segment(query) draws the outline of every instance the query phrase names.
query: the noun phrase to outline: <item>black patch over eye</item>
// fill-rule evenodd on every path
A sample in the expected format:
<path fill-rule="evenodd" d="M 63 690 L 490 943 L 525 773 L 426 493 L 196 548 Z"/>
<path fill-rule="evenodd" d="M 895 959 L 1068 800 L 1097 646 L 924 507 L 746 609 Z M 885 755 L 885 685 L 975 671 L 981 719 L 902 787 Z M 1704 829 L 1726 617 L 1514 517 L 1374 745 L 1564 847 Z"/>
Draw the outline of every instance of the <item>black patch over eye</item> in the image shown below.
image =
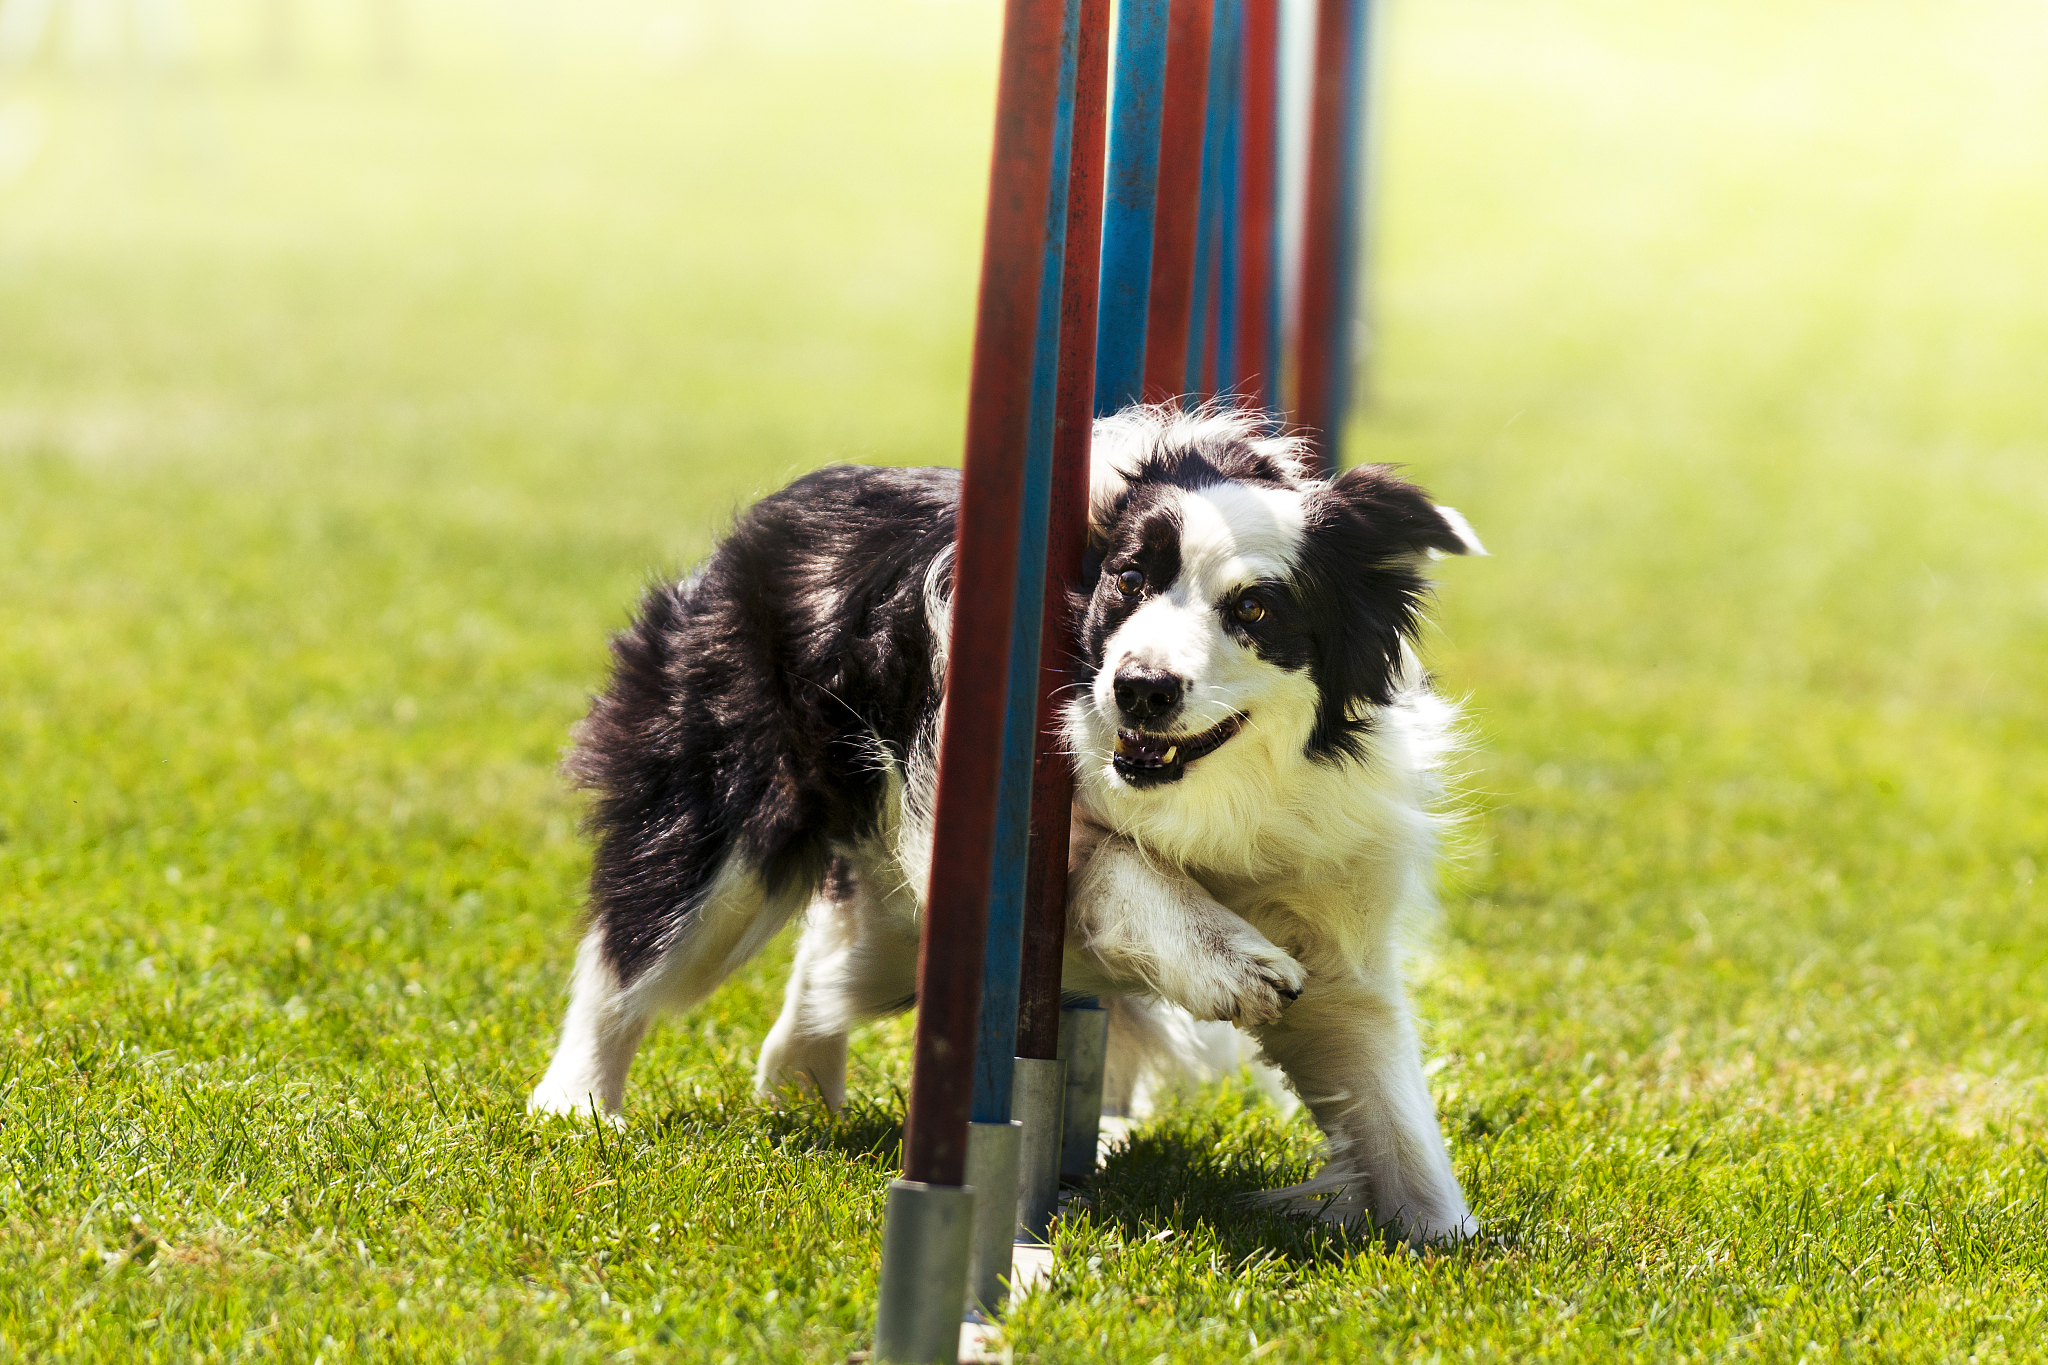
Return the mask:
<path fill-rule="evenodd" d="M 1181 572 L 1179 512 L 1170 488 L 1150 484 L 1130 490 L 1120 516 L 1103 530 L 1100 542 L 1089 547 L 1080 585 L 1079 655 L 1076 680 L 1087 687 L 1100 667 L 1108 640 L 1120 625 L 1156 595 L 1171 590 Z"/>
<path fill-rule="evenodd" d="M 1248 624 L 1261 620 L 1266 615 L 1266 608 L 1259 598 L 1249 593 L 1236 598 L 1231 607 L 1233 616 L 1240 622 Z"/>

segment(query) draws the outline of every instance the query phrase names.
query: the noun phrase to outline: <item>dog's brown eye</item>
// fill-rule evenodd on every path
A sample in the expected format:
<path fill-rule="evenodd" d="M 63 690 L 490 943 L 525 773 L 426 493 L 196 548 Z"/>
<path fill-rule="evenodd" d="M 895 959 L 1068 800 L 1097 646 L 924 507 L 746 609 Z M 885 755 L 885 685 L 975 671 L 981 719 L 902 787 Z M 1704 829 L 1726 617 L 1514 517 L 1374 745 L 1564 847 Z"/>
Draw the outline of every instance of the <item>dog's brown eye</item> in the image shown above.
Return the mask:
<path fill-rule="evenodd" d="M 1233 608 L 1233 614 L 1239 622 L 1250 623 L 1259 621 L 1266 614 L 1263 605 L 1255 596 L 1245 595 L 1237 600 Z"/>
<path fill-rule="evenodd" d="M 1134 596 L 1145 586 L 1145 577 L 1141 571 L 1134 569 L 1127 569 L 1118 575 L 1117 586 L 1124 596 Z"/>

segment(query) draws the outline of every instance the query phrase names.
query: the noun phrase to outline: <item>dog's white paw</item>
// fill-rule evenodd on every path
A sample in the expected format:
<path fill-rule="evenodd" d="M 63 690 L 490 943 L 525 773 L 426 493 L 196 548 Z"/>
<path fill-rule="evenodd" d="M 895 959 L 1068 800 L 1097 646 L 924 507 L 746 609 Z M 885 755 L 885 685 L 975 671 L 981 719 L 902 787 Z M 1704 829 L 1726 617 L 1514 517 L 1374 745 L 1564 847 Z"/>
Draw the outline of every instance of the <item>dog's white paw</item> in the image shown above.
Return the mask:
<path fill-rule="evenodd" d="M 1412 1245 L 1452 1246 L 1479 1236 L 1480 1223 L 1472 1213 L 1463 1211 L 1437 1219 L 1415 1219 L 1412 1224 L 1404 1220 L 1399 1226 Z"/>
<path fill-rule="evenodd" d="M 829 1110 L 837 1113 L 845 1101 L 848 1041 L 844 1032 L 809 1038 L 778 1022 L 764 1042 L 757 1064 L 753 1088 L 757 1099 L 776 1106 L 788 1100 L 821 1099 Z"/>
<path fill-rule="evenodd" d="M 583 1088 L 581 1093 L 574 1093 L 575 1088 L 552 1083 L 544 1079 L 529 1097 L 527 1108 L 530 1114 L 543 1117 L 590 1120 L 593 1116 L 615 1128 L 622 1127 L 625 1121 L 617 1112 L 606 1110 L 598 1097 Z"/>
<path fill-rule="evenodd" d="M 1302 992 L 1308 974 L 1297 960 L 1248 928 L 1209 950 L 1188 954 L 1162 992 L 1201 1020 L 1226 1020 L 1248 1028 L 1275 1022 Z"/>
<path fill-rule="evenodd" d="M 1397 1197 L 1391 1207 L 1376 1207 L 1368 1192 L 1368 1179 L 1359 1175 L 1326 1171 L 1302 1184 L 1262 1193 L 1262 1201 L 1355 1231 L 1391 1234 L 1412 1248 L 1449 1247 L 1479 1235 L 1480 1225 L 1455 1192 L 1441 1192 L 1435 1197 Z"/>
<path fill-rule="evenodd" d="M 1322 1214 L 1324 1221 L 1374 1225 L 1415 1249 L 1452 1247 L 1477 1235 L 1480 1225 L 1473 1215 L 1459 1207 L 1419 1210 L 1405 1208 L 1369 1218 L 1361 1211 L 1352 1211 L 1348 1217 L 1334 1205 Z"/>

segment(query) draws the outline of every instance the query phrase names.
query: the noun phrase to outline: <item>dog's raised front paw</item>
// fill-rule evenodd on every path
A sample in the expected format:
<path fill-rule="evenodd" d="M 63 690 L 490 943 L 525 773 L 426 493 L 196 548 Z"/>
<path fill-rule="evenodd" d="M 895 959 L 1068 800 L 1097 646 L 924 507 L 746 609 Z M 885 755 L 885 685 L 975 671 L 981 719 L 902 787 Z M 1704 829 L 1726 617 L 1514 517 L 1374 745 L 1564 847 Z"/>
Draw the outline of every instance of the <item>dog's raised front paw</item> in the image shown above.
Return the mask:
<path fill-rule="evenodd" d="M 1165 983 L 1164 993 L 1200 1020 L 1227 1020 L 1247 1028 L 1272 1023 L 1302 994 L 1308 972 L 1294 958 L 1249 929 L 1212 949 L 1189 954 Z"/>

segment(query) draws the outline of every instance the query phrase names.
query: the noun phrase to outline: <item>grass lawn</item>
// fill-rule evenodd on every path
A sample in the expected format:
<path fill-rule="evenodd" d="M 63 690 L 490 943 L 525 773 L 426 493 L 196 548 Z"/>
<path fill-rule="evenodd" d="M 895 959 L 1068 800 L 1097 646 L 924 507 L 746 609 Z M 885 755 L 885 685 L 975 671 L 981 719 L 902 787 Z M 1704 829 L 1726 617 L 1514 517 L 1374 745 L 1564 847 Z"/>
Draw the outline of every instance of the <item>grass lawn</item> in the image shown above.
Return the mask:
<path fill-rule="evenodd" d="M 937 463 L 957 458 L 995 39 L 992 3 L 418 4 L 403 75 L 377 76 L 350 6 L 310 4 L 296 73 L 264 75 L 251 6 L 195 0 L 199 61 L 153 83 L 40 65 L 0 91 L 0 1361 L 835 1360 L 865 1345 L 907 1064 L 904 1020 L 859 1035 L 849 1111 L 768 1113 L 749 1101 L 746 1075 L 779 993 L 786 943 L 650 1042 L 617 1133 L 531 1122 L 522 1109 L 558 1022 L 587 856 L 555 761 L 643 577 L 701 553 L 737 504 L 823 459 Z M 1432 659 L 1475 731 L 1443 931 L 1417 970 L 1438 1104 L 1485 1236 L 1448 1255 L 1395 1255 L 1245 1208 L 1242 1192 L 1300 1177 L 1314 1132 L 1227 1086 L 1140 1127 L 1060 1236 L 1056 1277 L 1009 1319 L 1017 1360 L 1134 1362 L 1413 1358 L 1998 1360 L 2048 1357 L 2048 689 L 2048 16 L 2034 0 L 1636 4 L 1610 0 L 1408 0 L 1385 8 L 1378 364 L 1354 452 L 1399 462 L 1471 518 L 1495 557 L 1447 565 Z"/>

